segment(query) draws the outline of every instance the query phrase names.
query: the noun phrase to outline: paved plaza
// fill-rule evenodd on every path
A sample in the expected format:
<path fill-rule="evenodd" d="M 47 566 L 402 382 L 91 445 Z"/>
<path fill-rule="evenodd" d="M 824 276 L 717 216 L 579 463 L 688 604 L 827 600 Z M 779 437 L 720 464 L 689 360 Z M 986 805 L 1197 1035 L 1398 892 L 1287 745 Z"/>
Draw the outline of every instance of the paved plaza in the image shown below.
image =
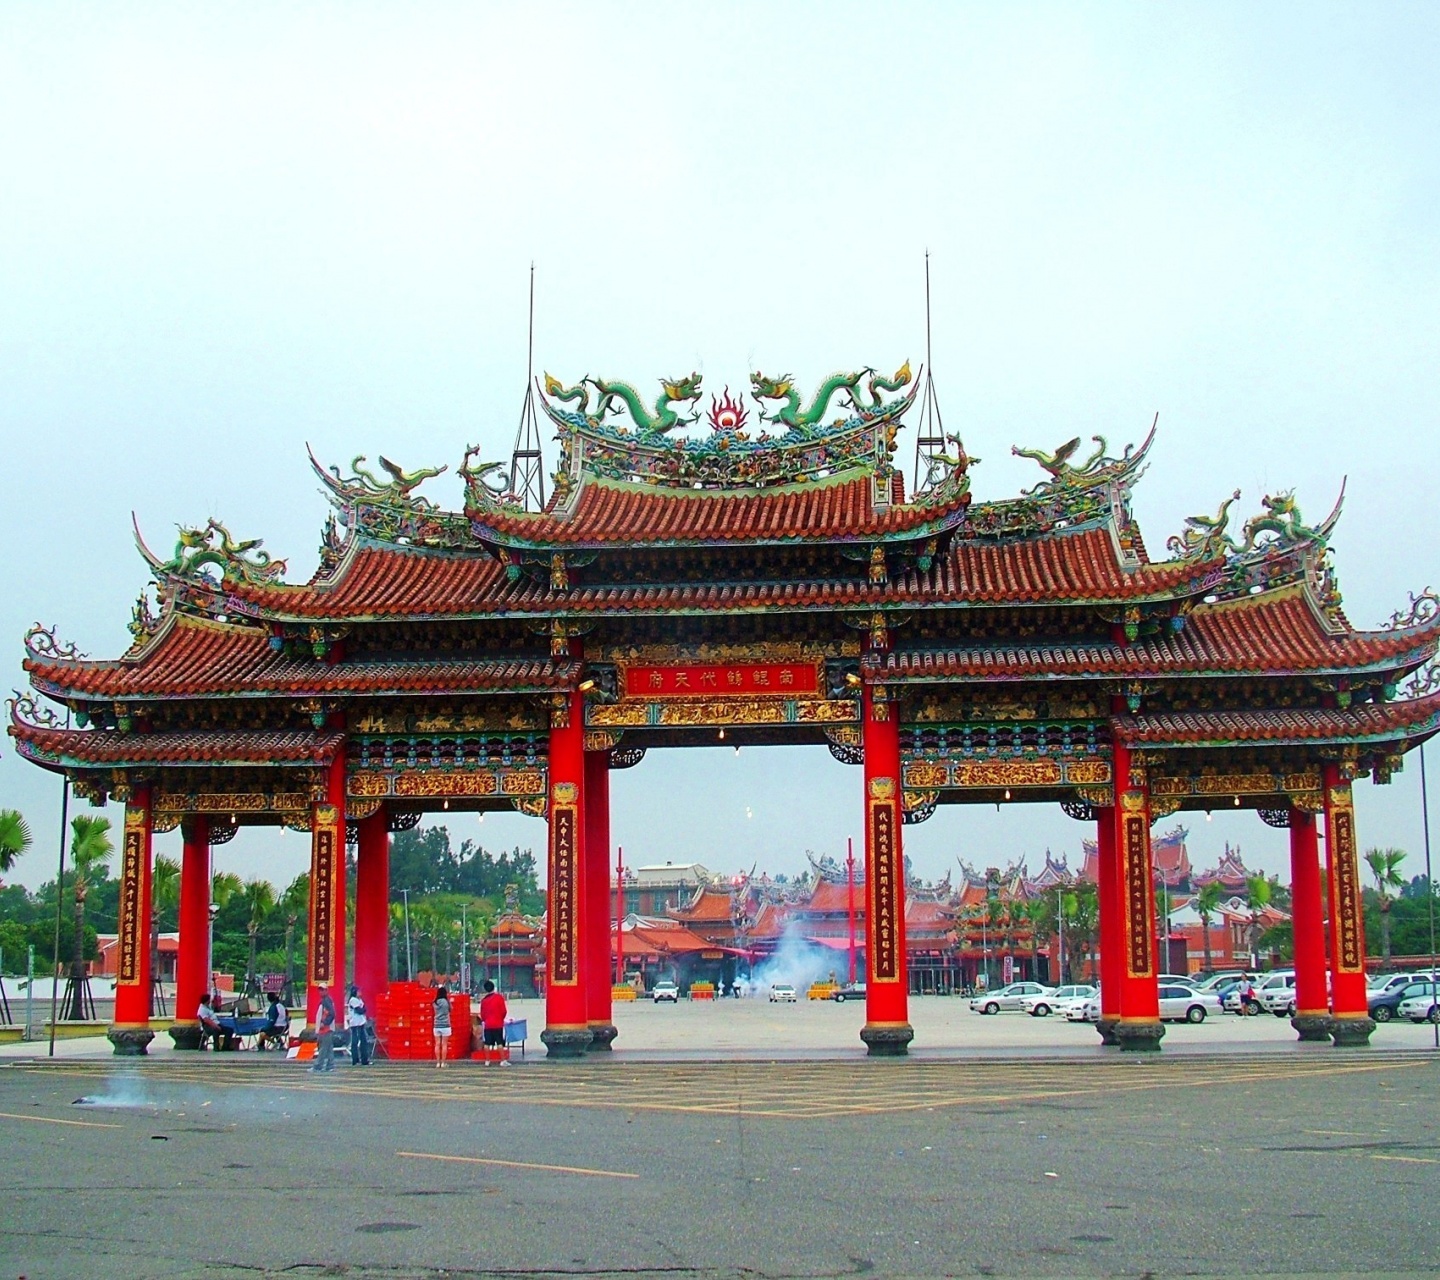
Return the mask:
<path fill-rule="evenodd" d="M 12 1046 L 0 1068 L 0 1130 L 7 1144 L 0 1274 L 45 1277 L 312 1275 L 397 1278 L 481 1275 L 662 1277 L 1430 1273 L 1440 1212 L 1440 1068 L 1428 1027 L 1381 1027 L 1369 1051 L 1298 1045 L 1281 1020 L 1227 1018 L 1173 1029 L 1160 1057 L 1101 1052 L 1093 1029 L 1015 1016 L 980 1018 L 955 999 L 913 1003 L 920 1052 L 905 1060 L 866 1060 L 855 1040 L 860 1007 L 752 1002 L 618 1008 L 624 1052 L 557 1064 L 537 1054 L 509 1069 L 390 1062 L 320 1078 L 273 1056 L 157 1053 L 145 1061 L 118 1061 L 79 1041 L 54 1063 Z M 519 1004 L 538 1027 L 540 1006 Z"/>

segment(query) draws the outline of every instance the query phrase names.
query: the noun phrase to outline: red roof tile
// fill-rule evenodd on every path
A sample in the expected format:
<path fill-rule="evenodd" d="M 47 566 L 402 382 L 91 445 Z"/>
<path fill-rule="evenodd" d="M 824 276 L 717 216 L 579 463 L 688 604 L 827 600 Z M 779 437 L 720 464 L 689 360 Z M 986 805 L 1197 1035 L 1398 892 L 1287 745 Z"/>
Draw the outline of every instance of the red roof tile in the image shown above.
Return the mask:
<path fill-rule="evenodd" d="M 1300 709 L 1206 712 L 1182 712 L 1118 717 L 1113 721 L 1118 739 L 1131 744 L 1200 743 L 1237 744 L 1250 742 L 1384 740 L 1434 732 L 1440 725 L 1440 692 L 1421 698 L 1389 703 L 1366 703 L 1346 709 Z"/>
<path fill-rule="evenodd" d="M 727 891 L 705 888 L 688 906 L 671 909 L 668 913 L 671 917 L 687 924 L 707 922 L 732 923 L 734 914 L 731 896 Z"/>
<path fill-rule="evenodd" d="M 429 659 L 347 662 L 333 665 L 287 657 L 270 649 L 267 634 L 257 629 L 179 616 L 139 656 L 109 662 L 27 659 L 25 666 L 35 684 L 50 691 L 130 699 L 173 698 L 209 695 L 282 693 L 295 696 L 318 696 L 337 693 L 480 692 L 496 689 L 566 688 L 578 678 L 579 664 L 528 658 L 484 660 Z"/>
<path fill-rule="evenodd" d="M 884 662 L 884 673 L 900 681 L 955 678 L 1028 680 L 1044 674 L 1091 675 L 1177 675 L 1215 672 L 1283 674 L 1288 671 L 1351 669 L 1392 661 L 1397 665 L 1420 661 L 1433 651 L 1440 636 L 1440 620 L 1427 628 L 1391 632 L 1328 634 L 1299 588 L 1210 606 L 1196 606 L 1182 632 L 1127 645 L 1104 643 L 992 645 L 931 651 L 891 653 Z"/>
<path fill-rule="evenodd" d="M 967 502 L 957 501 L 948 506 L 896 505 L 879 514 L 874 511 L 871 475 L 854 473 L 812 483 L 745 490 L 662 490 L 647 485 L 586 478 L 570 514 L 520 513 L 494 508 L 472 510 L 472 519 L 506 542 L 514 541 L 541 546 L 671 543 L 761 542 L 884 537 L 957 522 Z"/>
<path fill-rule="evenodd" d="M 18 722 L 9 726 L 20 753 L 38 762 L 76 761 L 91 765 L 124 766 L 128 765 L 173 766 L 233 764 L 245 765 L 329 763 L 343 742 L 343 735 L 336 733 L 320 735 L 309 732 L 178 731 L 147 734 L 112 731 L 46 729 Z"/>

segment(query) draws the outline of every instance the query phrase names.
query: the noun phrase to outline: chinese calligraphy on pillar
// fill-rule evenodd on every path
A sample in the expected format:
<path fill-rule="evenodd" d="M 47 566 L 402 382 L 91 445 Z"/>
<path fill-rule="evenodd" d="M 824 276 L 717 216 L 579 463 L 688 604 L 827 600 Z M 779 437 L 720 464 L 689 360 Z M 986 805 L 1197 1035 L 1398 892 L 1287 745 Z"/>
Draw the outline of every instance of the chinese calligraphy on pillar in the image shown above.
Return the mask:
<path fill-rule="evenodd" d="M 898 922 L 901 909 L 896 851 L 896 831 L 897 813 L 895 781 L 888 778 L 872 779 L 869 808 L 871 865 L 867 869 L 868 907 L 873 919 L 874 954 L 871 960 L 873 979 L 878 982 L 899 980 Z"/>
<path fill-rule="evenodd" d="M 149 944 L 141 917 L 144 895 L 146 867 L 146 814 L 141 808 L 132 806 L 126 808 L 118 904 L 118 947 L 117 983 L 124 985 L 134 985 L 140 982 L 141 947 Z"/>
<path fill-rule="evenodd" d="M 323 986 L 335 981 L 334 960 L 334 936 L 336 889 L 336 878 L 339 871 L 339 812 L 333 805 L 316 805 L 313 817 L 310 910 L 309 982 L 314 985 Z"/>
<path fill-rule="evenodd" d="M 576 891 L 578 886 L 578 824 L 577 787 L 568 783 L 556 783 L 553 789 L 551 815 L 549 879 L 551 927 L 550 984 L 555 985 L 572 985 L 577 982 L 578 948 Z"/>

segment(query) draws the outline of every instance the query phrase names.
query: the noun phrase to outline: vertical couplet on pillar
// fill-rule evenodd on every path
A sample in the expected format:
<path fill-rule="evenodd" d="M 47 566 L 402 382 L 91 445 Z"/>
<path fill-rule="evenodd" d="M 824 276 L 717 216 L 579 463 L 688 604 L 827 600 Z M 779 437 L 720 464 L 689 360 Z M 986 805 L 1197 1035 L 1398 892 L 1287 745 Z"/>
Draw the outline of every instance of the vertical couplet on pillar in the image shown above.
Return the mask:
<path fill-rule="evenodd" d="M 1342 777 L 1338 764 L 1328 763 L 1323 768 L 1328 890 L 1330 905 L 1330 969 L 1333 1018 L 1331 1033 L 1336 1046 L 1367 1044 L 1375 1024 L 1369 1016 L 1365 968 L 1365 946 L 1358 850 L 1350 779 Z"/>
<path fill-rule="evenodd" d="M 206 816 L 192 815 L 182 822 L 182 856 L 180 877 L 179 936 L 176 970 L 175 1018 L 169 1033 L 177 1049 L 199 1049 L 200 1031 L 197 1015 L 199 1000 L 209 987 L 210 821 Z"/>
<path fill-rule="evenodd" d="M 584 975 L 583 874 L 583 848 L 585 833 L 584 697 L 578 689 L 558 697 L 552 709 L 549 748 L 549 824 L 546 997 L 546 1026 L 540 1037 L 551 1057 L 577 1056 L 587 1051 L 591 1042 Z"/>
<path fill-rule="evenodd" d="M 1124 966 L 1123 961 L 1124 935 L 1116 849 L 1116 807 L 1112 805 L 1097 809 L 1097 892 L 1101 1013 L 1098 1027 L 1103 1043 L 1117 1044 L 1113 1031 L 1121 1016 L 1120 999 Z"/>
<path fill-rule="evenodd" d="M 149 1019 L 151 987 L 150 938 L 153 818 L 150 786 L 137 787 L 125 811 L 120 871 L 117 934 L 117 961 L 114 1020 L 107 1033 L 117 1055 L 144 1055 L 153 1036 Z"/>
<path fill-rule="evenodd" d="M 1164 1029 L 1159 1017 L 1158 974 L 1155 951 L 1155 912 L 1150 831 L 1148 780 L 1144 765 L 1135 759 L 1129 747 L 1117 739 L 1114 743 L 1115 831 L 1118 913 L 1121 927 L 1120 1018 L 1113 1031 L 1122 1050 L 1158 1050 Z"/>
<path fill-rule="evenodd" d="M 902 803 L 898 711 L 885 686 L 865 684 L 862 693 L 865 808 L 867 1020 L 860 1034 L 871 1055 L 897 1055 L 906 1053 L 914 1032 L 908 1020 L 908 976 L 905 931 L 904 869 L 901 830 Z"/>
<path fill-rule="evenodd" d="M 583 873 L 585 922 L 582 937 L 587 959 L 585 976 L 587 1019 L 592 1038 L 591 1050 L 608 1050 L 617 1034 L 613 1019 L 611 971 L 612 967 L 612 938 L 610 912 L 609 868 L 610 864 L 609 749 L 607 744 L 603 749 L 585 751 L 584 771 L 585 838 L 583 856 Z"/>
<path fill-rule="evenodd" d="M 382 804 L 377 811 L 358 824 L 354 953 L 354 979 L 369 1010 L 375 1010 L 379 998 L 388 987 L 389 933 L 389 863 L 390 847 L 389 814 Z"/>
<path fill-rule="evenodd" d="M 1292 807 L 1289 812 L 1295 987 L 1295 1012 L 1291 1021 L 1301 1040 L 1330 1040 L 1330 1025 L 1326 987 L 1324 930 L 1316 821 L 1311 813 Z"/>
<path fill-rule="evenodd" d="M 312 805 L 312 842 L 307 989 L 307 1024 L 313 1028 L 322 990 L 329 989 L 338 1011 L 343 1004 L 344 988 L 345 930 L 345 752 L 342 744 L 326 773 L 326 799 Z"/>

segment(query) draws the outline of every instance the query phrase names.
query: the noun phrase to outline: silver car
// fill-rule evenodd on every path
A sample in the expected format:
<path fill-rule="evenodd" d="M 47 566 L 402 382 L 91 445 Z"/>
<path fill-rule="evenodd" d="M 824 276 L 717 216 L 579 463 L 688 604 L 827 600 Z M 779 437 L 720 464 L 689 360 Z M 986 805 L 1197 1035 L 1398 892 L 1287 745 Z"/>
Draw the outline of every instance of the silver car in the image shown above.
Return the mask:
<path fill-rule="evenodd" d="M 1067 984 L 1057 988 L 1051 993 L 1026 996 L 1021 999 L 1020 1009 L 1034 1017 L 1045 1017 L 1052 1013 L 1063 1014 L 1069 1004 L 1077 1000 L 1082 1003 L 1097 990 L 1094 986 L 1086 984 Z"/>
<path fill-rule="evenodd" d="M 1027 996 L 1053 996 L 1055 990 L 1035 982 L 1015 982 L 994 991 L 977 994 L 970 1002 L 970 1010 L 992 1016 L 1002 1011 L 1018 1011 L 1022 1008 L 1021 1001 Z"/>
<path fill-rule="evenodd" d="M 1203 1023 L 1210 1013 L 1220 1014 L 1221 1010 L 1219 998 L 1210 992 L 1200 992 L 1181 984 L 1166 984 L 1159 987 L 1159 1013 L 1162 1021 L 1184 1021 L 1196 1024 Z"/>

